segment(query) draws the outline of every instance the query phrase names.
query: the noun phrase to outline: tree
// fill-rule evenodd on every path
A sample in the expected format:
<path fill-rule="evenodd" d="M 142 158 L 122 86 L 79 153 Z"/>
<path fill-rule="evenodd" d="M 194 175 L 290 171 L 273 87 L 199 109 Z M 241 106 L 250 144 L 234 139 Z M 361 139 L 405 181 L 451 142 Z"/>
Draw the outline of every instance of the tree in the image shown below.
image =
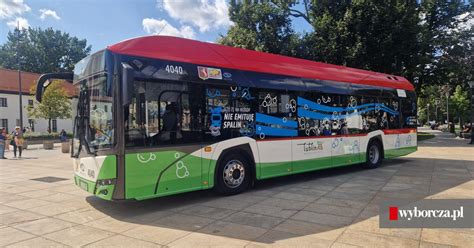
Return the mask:
<path fill-rule="evenodd" d="M 38 73 L 60 72 L 65 71 L 71 71 L 76 63 L 90 53 L 92 47 L 87 45 L 87 40 L 81 39 L 71 36 L 67 33 L 48 28 L 44 30 L 40 28 L 29 28 L 27 29 L 10 31 L 7 36 L 7 40 L 4 44 L 0 46 L 0 67 L 17 70 L 19 69 L 18 64 L 21 63 L 21 70 Z"/>
<path fill-rule="evenodd" d="M 423 93 L 422 88 L 433 84 L 442 85 L 448 83 L 454 86 L 464 84 L 474 74 L 473 49 L 474 40 L 472 26 L 467 25 L 468 21 L 473 19 L 474 14 L 472 1 L 458 0 L 422 0 L 396 0 L 384 1 L 362 0 L 281 0 L 251 1 L 247 0 L 238 4 L 232 1 L 229 13 L 235 24 L 220 40 L 222 44 L 288 55 L 318 61 L 404 76 L 414 83 L 418 94 Z M 258 28 L 251 25 L 251 23 L 264 23 L 272 27 L 271 30 L 291 30 L 291 21 L 295 18 L 301 18 L 313 27 L 311 31 L 302 34 L 286 32 L 284 36 L 273 36 L 268 33 L 261 33 Z M 269 22 L 276 16 L 285 22 Z M 280 37 L 291 37 L 289 43 Z M 226 42 L 228 38 L 233 42 Z"/>
<path fill-rule="evenodd" d="M 67 119 L 72 117 L 71 108 L 71 103 L 67 93 L 63 85 L 62 81 L 53 80 L 50 85 L 46 88 L 41 101 L 34 106 L 29 105 L 27 108 L 28 116 L 34 118 L 44 119 L 48 120 L 48 132 L 51 132 L 51 120 L 56 119 Z M 36 91 L 34 84 L 30 90 L 31 94 L 34 94 Z"/>
<path fill-rule="evenodd" d="M 451 84 L 453 88 L 457 85 L 466 85 L 466 83 L 472 76 L 474 72 L 473 51 L 474 34 L 472 25 L 468 26 L 468 22 L 474 18 L 473 5 L 471 1 L 455 0 L 448 1 L 442 0 L 425 0 L 420 3 L 419 9 L 420 17 L 419 24 L 420 28 L 419 41 L 421 48 L 419 55 L 420 59 L 417 75 L 419 82 L 417 86 L 418 90 L 425 86 L 435 84 L 440 85 Z"/>
<path fill-rule="evenodd" d="M 461 126 L 463 124 L 463 120 L 465 120 L 469 118 L 469 89 L 465 88 L 464 89 L 461 85 L 457 85 L 454 92 L 451 97 L 451 101 L 455 115 L 458 117 L 458 120 Z"/>
<path fill-rule="evenodd" d="M 288 55 L 293 55 L 293 45 L 297 38 L 294 33 L 288 13 L 270 2 L 263 1 L 257 5 L 248 1 L 241 1 L 231 0 L 229 10 L 230 19 L 236 24 L 230 28 L 225 36 L 221 36 L 218 42 L 222 44 L 237 47 L 259 51 Z"/>

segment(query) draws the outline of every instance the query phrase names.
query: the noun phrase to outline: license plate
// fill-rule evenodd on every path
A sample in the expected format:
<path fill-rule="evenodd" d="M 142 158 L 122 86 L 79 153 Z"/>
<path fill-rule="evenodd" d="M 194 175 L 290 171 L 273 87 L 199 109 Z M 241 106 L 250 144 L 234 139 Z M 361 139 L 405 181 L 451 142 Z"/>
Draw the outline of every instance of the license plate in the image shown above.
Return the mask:
<path fill-rule="evenodd" d="M 88 191 L 88 184 L 85 182 L 81 180 L 79 180 L 79 186 L 83 189 L 87 191 Z"/>

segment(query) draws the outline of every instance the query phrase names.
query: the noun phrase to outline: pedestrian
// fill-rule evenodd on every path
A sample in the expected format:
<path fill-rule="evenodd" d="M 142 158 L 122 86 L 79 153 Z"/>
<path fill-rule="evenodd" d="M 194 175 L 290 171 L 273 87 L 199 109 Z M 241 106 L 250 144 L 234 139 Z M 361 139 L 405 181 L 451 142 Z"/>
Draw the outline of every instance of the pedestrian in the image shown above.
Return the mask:
<path fill-rule="evenodd" d="M 59 135 L 61 143 L 62 142 L 66 142 L 67 140 L 67 134 L 65 130 L 63 129 L 62 129 Z"/>
<path fill-rule="evenodd" d="M 8 159 L 4 156 L 5 148 L 8 144 L 7 143 L 7 133 L 5 128 L 1 128 L 0 131 L 0 159 Z"/>
<path fill-rule="evenodd" d="M 15 126 L 15 131 L 13 132 L 14 156 L 16 159 L 16 152 L 18 148 L 19 154 L 19 158 L 21 158 L 22 154 L 24 140 L 23 138 L 23 134 L 19 126 L 17 126 L 16 128 Z"/>

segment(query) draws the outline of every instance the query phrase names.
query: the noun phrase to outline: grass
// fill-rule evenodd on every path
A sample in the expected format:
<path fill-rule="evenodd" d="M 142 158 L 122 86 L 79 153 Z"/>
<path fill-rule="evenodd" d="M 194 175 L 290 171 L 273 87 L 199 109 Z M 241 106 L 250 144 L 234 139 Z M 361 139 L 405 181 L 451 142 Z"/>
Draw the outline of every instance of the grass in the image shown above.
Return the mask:
<path fill-rule="evenodd" d="M 434 138 L 434 135 L 430 133 L 422 132 L 418 132 L 417 135 L 417 140 L 420 141 L 429 139 Z"/>

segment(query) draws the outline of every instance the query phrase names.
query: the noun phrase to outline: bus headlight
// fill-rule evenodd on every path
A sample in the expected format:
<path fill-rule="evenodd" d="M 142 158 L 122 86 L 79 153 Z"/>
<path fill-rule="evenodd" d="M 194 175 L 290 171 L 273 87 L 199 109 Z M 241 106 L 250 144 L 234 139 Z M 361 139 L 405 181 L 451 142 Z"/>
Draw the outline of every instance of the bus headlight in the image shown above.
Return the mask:
<path fill-rule="evenodd" d="M 116 179 L 100 179 L 98 180 L 97 181 L 97 185 L 100 186 L 115 185 L 116 181 Z"/>

